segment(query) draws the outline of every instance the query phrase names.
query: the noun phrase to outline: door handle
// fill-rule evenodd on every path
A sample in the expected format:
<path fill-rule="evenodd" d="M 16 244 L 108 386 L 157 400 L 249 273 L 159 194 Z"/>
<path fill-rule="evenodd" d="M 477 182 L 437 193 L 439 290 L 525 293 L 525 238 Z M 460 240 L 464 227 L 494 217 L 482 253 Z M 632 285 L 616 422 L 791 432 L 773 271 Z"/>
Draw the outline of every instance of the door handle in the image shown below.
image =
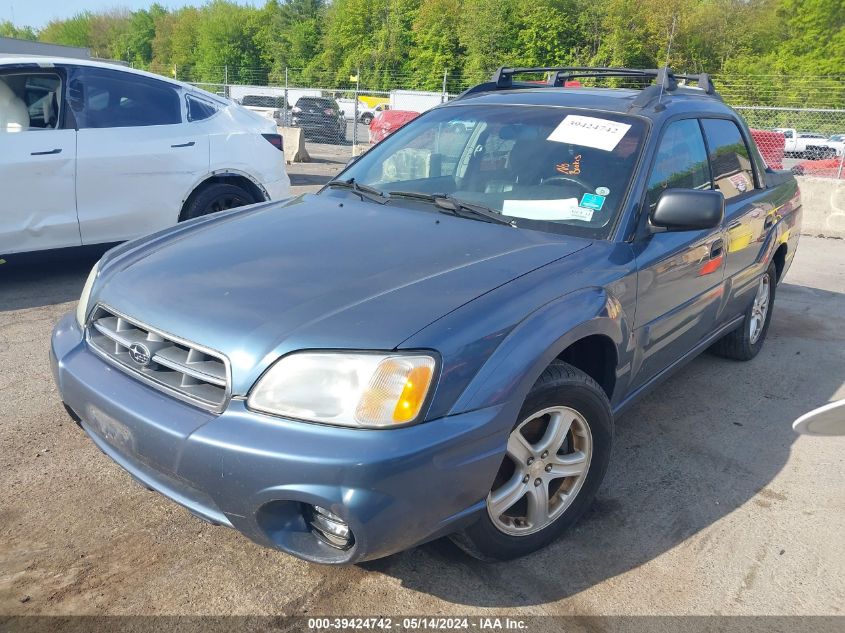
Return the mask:
<path fill-rule="evenodd" d="M 737 220 L 732 222 L 728 225 L 728 231 L 733 230 L 741 227 L 742 226 L 742 222 L 741 220 Z"/>
<path fill-rule="evenodd" d="M 53 155 L 58 154 L 62 152 L 62 148 L 56 148 L 51 150 L 45 151 L 31 152 L 32 157 L 33 156 L 48 155 Z"/>
<path fill-rule="evenodd" d="M 721 256 L 723 252 L 724 242 L 720 237 L 711 244 L 710 254 L 710 258 L 713 259 L 717 258 Z"/>
<path fill-rule="evenodd" d="M 196 145 L 194 141 L 184 143 L 180 144 L 175 144 L 171 145 L 172 148 L 176 148 L 189 147 Z"/>

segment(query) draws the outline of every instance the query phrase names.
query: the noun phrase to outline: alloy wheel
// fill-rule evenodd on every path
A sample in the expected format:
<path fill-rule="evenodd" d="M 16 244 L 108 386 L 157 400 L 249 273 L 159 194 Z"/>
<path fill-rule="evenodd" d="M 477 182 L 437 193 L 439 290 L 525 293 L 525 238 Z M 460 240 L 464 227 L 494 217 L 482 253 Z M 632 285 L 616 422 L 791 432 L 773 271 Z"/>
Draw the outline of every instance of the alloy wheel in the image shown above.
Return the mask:
<path fill-rule="evenodd" d="M 759 283 L 756 295 L 752 306 L 750 322 L 749 328 L 750 342 L 753 345 L 757 342 L 764 328 L 769 307 L 770 291 L 770 280 L 768 274 L 764 274 Z"/>
<path fill-rule="evenodd" d="M 571 505 L 586 479 L 592 455 L 592 434 L 584 416 L 572 408 L 560 406 L 547 408 L 531 415 L 514 429 L 508 439 L 506 457 L 501 466 L 487 499 L 488 514 L 496 528 L 509 535 L 522 536 L 535 533 L 551 524 Z"/>

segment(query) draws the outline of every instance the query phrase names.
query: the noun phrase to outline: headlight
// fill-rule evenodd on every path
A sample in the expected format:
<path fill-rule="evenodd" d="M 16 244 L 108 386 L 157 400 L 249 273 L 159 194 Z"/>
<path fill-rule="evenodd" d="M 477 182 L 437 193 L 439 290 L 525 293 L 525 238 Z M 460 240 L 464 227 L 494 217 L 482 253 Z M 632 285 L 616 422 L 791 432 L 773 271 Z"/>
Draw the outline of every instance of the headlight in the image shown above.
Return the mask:
<path fill-rule="evenodd" d="M 422 408 L 432 383 L 436 364 L 433 357 L 425 354 L 393 354 L 326 352 L 300 352 L 284 357 L 275 363 L 259 380 L 250 393 L 247 404 L 251 409 L 281 416 L 336 425 L 366 428 L 382 428 L 405 424 L 416 419 Z"/>
<path fill-rule="evenodd" d="M 99 270 L 100 262 L 98 261 L 91 270 L 87 279 L 83 287 L 76 311 L 76 319 L 80 327 L 84 327 L 88 312 L 91 291 Z"/>

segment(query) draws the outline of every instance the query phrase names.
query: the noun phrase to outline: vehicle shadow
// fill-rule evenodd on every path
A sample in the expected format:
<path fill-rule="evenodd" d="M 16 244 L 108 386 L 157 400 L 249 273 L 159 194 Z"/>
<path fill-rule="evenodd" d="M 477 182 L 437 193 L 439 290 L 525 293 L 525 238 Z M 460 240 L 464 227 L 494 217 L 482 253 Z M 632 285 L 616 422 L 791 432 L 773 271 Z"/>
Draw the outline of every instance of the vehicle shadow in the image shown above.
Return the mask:
<path fill-rule="evenodd" d="M 845 318 L 821 320 L 811 314 L 845 314 L 845 295 L 782 284 L 766 345 L 755 360 L 744 364 L 706 354 L 697 358 L 617 420 L 614 451 L 608 473 L 592 508 L 572 531 L 545 549 L 513 562 L 486 564 L 472 559 L 445 538 L 388 558 L 362 564 L 363 568 L 397 578 L 403 586 L 457 604 L 488 607 L 520 607 L 557 601 L 640 566 L 674 548 L 749 502 L 763 507 L 781 494 L 767 487 L 787 463 L 795 436 L 790 425 L 796 417 L 828 401 L 845 378 L 842 356 L 832 349 L 845 341 Z M 706 538 L 699 538 L 688 545 L 706 556 Z"/>
<path fill-rule="evenodd" d="M 77 300 L 87 277 L 92 267 L 113 244 L 72 248 L 5 256 L 6 262 L 0 265 L 0 312 L 4 312 L 53 305 Z"/>

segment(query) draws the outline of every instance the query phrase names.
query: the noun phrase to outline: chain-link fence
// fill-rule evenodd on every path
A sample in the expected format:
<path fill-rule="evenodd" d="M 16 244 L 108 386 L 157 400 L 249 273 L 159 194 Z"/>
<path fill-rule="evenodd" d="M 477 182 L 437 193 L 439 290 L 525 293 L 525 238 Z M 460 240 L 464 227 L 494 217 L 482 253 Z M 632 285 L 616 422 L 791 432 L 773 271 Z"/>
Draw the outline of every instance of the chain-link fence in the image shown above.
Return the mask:
<path fill-rule="evenodd" d="M 842 179 L 845 175 L 845 109 L 775 107 L 771 106 L 734 106 L 735 110 L 741 114 L 752 129 L 768 132 L 755 132 L 755 139 L 760 150 L 769 165 L 775 168 L 791 169 L 795 174 Z"/>
<path fill-rule="evenodd" d="M 340 159 L 355 155 L 420 113 L 452 98 L 468 87 L 487 79 L 486 75 L 459 74 L 435 70 L 415 75 L 362 69 L 347 72 L 297 69 L 235 69 L 228 67 L 204 69 L 186 67 L 154 70 L 192 83 L 204 89 L 233 99 L 275 121 L 279 126 L 301 128 L 311 155 L 333 155 Z M 825 77 L 767 75 L 746 77 L 714 76 L 714 82 L 722 98 L 745 118 L 766 161 L 774 168 L 792 169 L 796 174 L 845 179 L 845 76 Z M 201 81 L 211 77 L 218 81 Z"/>

